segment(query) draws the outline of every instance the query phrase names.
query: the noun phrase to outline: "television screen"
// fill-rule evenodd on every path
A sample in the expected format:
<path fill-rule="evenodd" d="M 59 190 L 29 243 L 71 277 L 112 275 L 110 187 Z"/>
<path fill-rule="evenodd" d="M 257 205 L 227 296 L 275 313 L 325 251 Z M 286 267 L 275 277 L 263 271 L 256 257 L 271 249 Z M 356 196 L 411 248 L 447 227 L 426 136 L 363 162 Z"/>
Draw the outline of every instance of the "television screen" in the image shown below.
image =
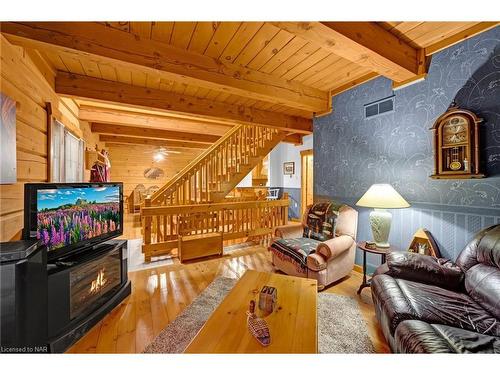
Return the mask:
<path fill-rule="evenodd" d="M 42 240 L 47 247 L 49 253 L 61 248 L 75 247 L 80 244 L 93 239 L 118 235 L 122 233 L 121 190 L 121 184 L 111 184 L 79 186 L 75 185 L 66 187 L 58 185 L 57 187 L 49 186 L 45 188 L 39 185 L 36 191 L 36 237 Z"/>

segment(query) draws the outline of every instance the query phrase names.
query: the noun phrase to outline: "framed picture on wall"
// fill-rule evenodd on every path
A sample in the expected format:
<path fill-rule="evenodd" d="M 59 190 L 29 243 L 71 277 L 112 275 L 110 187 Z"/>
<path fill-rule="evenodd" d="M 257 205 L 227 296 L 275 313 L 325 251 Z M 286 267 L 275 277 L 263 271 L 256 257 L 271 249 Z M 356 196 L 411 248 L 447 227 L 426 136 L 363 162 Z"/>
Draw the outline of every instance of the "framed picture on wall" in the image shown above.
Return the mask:
<path fill-rule="evenodd" d="M 283 171 L 284 175 L 294 175 L 295 171 L 295 163 L 293 162 L 287 162 L 283 163 Z"/>
<path fill-rule="evenodd" d="M 16 102 L 11 98 L 0 92 L 0 108 L 1 106 L 0 121 L 1 163 L 0 184 L 11 184 L 16 183 L 17 179 L 16 166 Z"/>

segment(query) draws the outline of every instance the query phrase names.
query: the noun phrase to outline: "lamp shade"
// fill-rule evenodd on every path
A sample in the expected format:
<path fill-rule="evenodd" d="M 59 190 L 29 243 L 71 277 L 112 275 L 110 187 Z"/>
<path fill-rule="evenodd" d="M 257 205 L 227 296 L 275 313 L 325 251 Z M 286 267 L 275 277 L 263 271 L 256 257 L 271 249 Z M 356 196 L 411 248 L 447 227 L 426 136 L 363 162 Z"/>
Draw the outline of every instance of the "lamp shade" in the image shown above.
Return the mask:
<path fill-rule="evenodd" d="M 403 208 L 410 207 L 410 204 L 389 184 L 373 184 L 361 198 L 360 198 L 356 204 L 357 206 L 375 208 Z"/>

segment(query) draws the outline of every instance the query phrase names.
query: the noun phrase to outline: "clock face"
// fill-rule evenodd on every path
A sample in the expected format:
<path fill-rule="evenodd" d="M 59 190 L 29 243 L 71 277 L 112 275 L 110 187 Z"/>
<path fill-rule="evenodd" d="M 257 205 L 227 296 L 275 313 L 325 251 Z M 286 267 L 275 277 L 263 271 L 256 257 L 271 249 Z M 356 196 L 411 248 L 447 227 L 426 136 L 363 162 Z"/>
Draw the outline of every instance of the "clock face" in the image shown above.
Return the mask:
<path fill-rule="evenodd" d="M 456 116 L 447 120 L 443 126 L 443 144 L 453 144 L 466 142 L 468 139 L 468 122 L 462 117 Z"/>

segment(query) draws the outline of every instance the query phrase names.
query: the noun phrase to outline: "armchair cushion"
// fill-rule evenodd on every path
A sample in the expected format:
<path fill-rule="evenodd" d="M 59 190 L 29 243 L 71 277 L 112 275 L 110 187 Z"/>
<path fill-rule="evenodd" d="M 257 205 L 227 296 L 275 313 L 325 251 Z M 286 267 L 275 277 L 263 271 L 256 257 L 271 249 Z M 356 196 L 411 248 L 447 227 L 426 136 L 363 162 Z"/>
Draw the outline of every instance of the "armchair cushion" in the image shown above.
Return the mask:
<path fill-rule="evenodd" d="M 325 241 L 335 237 L 336 223 L 340 208 L 344 205 L 333 202 L 322 202 L 314 204 L 308 208 L 304 218 L 305 224 L 303 233 L 303 237 L 314 239 L 320 241 Z"/>
<path fill-rule="evenodd" d="M 334 258 L 341 254 L 341 253 L 350 249 L 354 242 L 353 238 L 347 235 L 340 235 L 342 236 L 335 237 L 329 240 L 320 243 L 317 248 L 316 252 L 321 255 L 326 259 L 329 260 Z"/>
<path fill-rule="evenodd" d="M 274 240 L 270 247 L 270 250 L 279 257 L 286 258 L 290 260 L 298 266 L 305 267 L 307 266 L 307 256 L 315 252 L 318 245 L 319 241 L 313 239 L 300 237 L 298 238 L 285 238 Z"/>
<path fill-rule="evenodd" d="M 459 290 L 463 287 L 464 275 L 460 268 L 448 259 L 440 258 L 435 258 L 430 256 L 407 252 L 392 252 L 387 255 L 387 264 L 385 273 L 393 277 L 429 284 L 445 288 L 451 290 Z M 380 272 L 376 272 L 378 275 Z"/>

